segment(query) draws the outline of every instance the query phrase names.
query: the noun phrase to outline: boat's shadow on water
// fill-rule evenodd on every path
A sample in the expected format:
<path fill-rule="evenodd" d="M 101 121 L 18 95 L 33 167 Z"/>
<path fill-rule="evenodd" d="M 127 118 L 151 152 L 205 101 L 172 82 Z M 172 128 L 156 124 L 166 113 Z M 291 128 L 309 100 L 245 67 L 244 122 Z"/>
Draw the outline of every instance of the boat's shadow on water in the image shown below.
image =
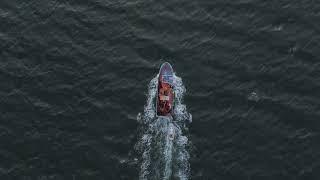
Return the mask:
<path fill-rule="evenodd" d="M 186 106 L 182 102 L 183 97 L 185 90 L 181 78 L 174 76 L 175 84 L 174 90 L 175 94 L 174 117 L 156 117 L 155 101 L 157 90 L 157 76 L 150 81 L 148 97 L 143 114 L 139 113 L 137 119 L 141 125 L 139 129 L 141 136 L 135 147 L 141 156 L 140 172 L 139 177 L 140 180 L 147 180 L 153 179 L 157 180 L 161 179 L 165 180 L 170 179 L 188 179 L 190 173 L 189 154 L 187 146 L 188 140 L 186 133 L 185 134 L 187 128 L 186 124 L 191 121 L 191 115 L 186 110 Z"/>

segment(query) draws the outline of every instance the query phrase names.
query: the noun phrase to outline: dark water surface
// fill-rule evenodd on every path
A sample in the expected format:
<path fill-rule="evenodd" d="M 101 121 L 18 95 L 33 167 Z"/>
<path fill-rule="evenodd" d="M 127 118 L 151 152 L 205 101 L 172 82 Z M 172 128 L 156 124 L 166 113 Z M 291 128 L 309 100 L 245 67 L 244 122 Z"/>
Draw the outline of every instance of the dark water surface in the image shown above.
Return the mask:
<path fill-rule="evenodd" d="M 172 63 L 175 70 L 182 79 L 187 90 L 184 102 L 193 116 L 193 122 L 190 127 L 191 141 L 194 145 L 190 150 L 191 180 L 316 180 L 320 177 L 320 2 L 316 0 L 183 0 L 95 0 L 59 1 L 37 0 L 24 1 L 12 0 L 2 0 L 0 4 L 0 180 L 47 179 L 133 180 L 138 178 L 139 166 L 134 159 L 138 158 L 133 147 L 137 140 L 137 113 L 143 111 L 149 81 L 155 76 L 163 59 Z"/>

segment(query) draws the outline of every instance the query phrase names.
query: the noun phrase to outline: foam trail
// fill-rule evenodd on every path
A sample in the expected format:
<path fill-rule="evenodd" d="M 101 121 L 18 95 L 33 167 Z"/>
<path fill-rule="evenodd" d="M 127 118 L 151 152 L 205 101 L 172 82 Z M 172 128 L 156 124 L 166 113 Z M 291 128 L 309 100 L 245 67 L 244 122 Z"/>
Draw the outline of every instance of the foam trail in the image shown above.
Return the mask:
<path fill-rule="evenodd" d="M 148 95 L 146 105 L 145 105 L 143 114 L 138 113 L 137 120 L 141 124 L 140 129 L 141 137 L 134 148 L 141 154 L 141 161 L 139 179 L 142 180 L 168 180 L 172 179 L 187 180 L 189 177 L 190 170 L 189 159 L 189 154 L 187 150 L 188 138 L 184 134 L 187 122 L 191 122 L 192 116 L 186 111 L 186 106 L 182 103 L 184 94 L 186 90 L 180 77 L 174 76 L 174 89 L 175 95 L 174 114 L 174 118 L 160 117 L 156 117 L 156 110 L 155 106 L 158 81 L 158 75 L 150 81 L 148 88 Z"/>

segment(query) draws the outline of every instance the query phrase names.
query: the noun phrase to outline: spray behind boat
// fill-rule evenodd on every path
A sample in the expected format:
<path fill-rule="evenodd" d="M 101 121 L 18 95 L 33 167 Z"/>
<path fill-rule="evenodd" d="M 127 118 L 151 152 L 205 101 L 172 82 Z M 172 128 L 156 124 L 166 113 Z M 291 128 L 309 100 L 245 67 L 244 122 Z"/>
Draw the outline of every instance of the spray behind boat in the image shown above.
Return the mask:
<path fill-rule="evenodd" d="M 136 149 L 141 155 L 141 161 L 139 179 L 142 180 L 150 180 L 154 179 L 160 180 L 179 179 L 188 180 L 190 170 L 189 159 L 189 154 L 187 150 L 188 139 L 185 135 L 186 123 L 191 121 L 192 117 L 186 110 L 186 106 L 182 102 L 185 89 L 181 79 L 174 74 L 172 67 L 168 62 L 162 64 L 158 75 L 151 80 L 149 84 L 149 89 L 147 102 L 145 106 L 143 115 L 139 113 L 137 119 L 141 124 L 140 129 L 141 137 L 136 145 Z M 163 87 L 168 87 L 162 90 Z"/>

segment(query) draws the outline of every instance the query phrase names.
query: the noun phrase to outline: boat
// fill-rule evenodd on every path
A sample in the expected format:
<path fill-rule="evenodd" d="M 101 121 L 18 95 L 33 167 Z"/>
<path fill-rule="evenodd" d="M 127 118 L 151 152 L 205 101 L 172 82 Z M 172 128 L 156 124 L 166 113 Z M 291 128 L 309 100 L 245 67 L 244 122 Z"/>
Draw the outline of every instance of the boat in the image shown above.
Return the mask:
<path fill-rule="evenodd" d="M 174 89 L 174 75 L 172 66 L 167 62 L 166 62 L 161 65 L 159 72 L 158 83 L 157 99 L 156 104 L 157 116 L 172 117 L 173 115 L 174 96 L 174 92 L 173 87 Z"/>

